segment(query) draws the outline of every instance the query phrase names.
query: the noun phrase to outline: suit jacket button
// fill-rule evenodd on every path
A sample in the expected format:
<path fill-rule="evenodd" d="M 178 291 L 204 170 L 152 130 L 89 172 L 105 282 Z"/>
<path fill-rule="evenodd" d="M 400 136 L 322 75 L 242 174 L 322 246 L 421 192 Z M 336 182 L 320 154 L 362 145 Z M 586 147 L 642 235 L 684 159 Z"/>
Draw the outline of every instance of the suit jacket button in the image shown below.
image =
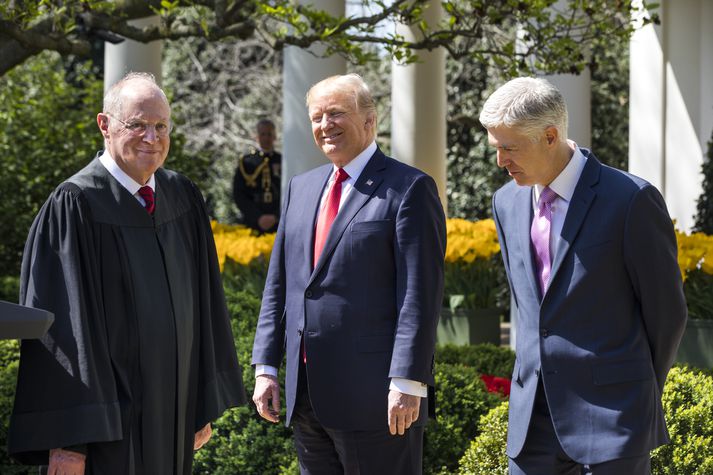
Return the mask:
<path fill-rule="evenodd" d="M 312 296 L 313 295 L 311 290 L 307 290 L 305 293 L 305 295 L 307 298 L 311 298 Z"/>
<path fill-rule="evenodd" d="M 302 337 L 301 336 L 303 335 L 303 331 L 302 329 L 298 329 L 297 332 L 298 336 Z"/>
<path fill-rule="evenodd" d="M 541 335 L 543 338 L 547 338 L 549 334 L 547 329 L 541 329 Z"/>

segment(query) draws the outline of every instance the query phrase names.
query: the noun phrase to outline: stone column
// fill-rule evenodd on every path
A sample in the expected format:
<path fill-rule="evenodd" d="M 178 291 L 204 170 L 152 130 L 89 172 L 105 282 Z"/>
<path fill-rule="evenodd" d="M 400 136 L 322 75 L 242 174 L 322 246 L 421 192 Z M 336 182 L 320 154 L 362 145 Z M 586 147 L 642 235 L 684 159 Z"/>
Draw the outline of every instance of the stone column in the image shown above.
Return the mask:
<path fill-rule="evenodd" d="M 436 182 L 444 209 L 447 209 L 446 194 L 446 97 L 445 71 L 445 52 L 442 48 L 432 51 L 418 51 L 420 63 L 408 65 L 392 64 L 392 155 L 399 160 L 419 168 L 433 177 Z M 442 8 L 439 0 L 430 0 L 424 11 L 424 17 L 429 25 L 434 25 L 442 18 Z M 408 40 L 420 39 L 418 29 L 399 24 L 396 30 Z"/>
<path fill-rule="evenodd" d="M 154 41 L 146 44 L 127 39 L 118 44 L 105 43 L 104 87 L 105 91 L 116 82 L 129 72 L 145 72 L 152 73 L 160 85 L 162 78 L 161 62 L 162 58 L 162 41 Z M 129 21 L 132 26 L 143 27 L 158 24 L 159 20 L 157 16 Z"/>
<path fill-rule="evenodd" d="M 283 159 L 282 170 L 283 190 L 291 177 L 328 162 L 327 159 L 315 145 L 305 103 L 306 93 L 313 84 L 324 78 L 346 72 L 346 61 L 342 57 L 336 56 L 325 58 L 316 57 L 308 51 L 295 47 L 287 47 L 284 52 L 283 75 L 283 136 L 282 151 Z M 308 3 L 335 16 L 345 14 L 345 0 L 305 0 L 301 3 Z"/>

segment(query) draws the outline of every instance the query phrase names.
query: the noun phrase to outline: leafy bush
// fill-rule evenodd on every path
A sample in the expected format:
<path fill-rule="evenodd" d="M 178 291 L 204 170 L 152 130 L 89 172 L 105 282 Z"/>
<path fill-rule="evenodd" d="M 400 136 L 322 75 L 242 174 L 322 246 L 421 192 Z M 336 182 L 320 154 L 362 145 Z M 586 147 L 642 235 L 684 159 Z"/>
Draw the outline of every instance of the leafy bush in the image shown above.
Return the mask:
<path fill-rule="evenodd" d="M 652 451 L 652 473 L 656 475 L 701 475 L 713 473 L 713 378 L 708 371 L 675 366 L 669 373 L 662 398 L 671 443 Z"/>
<path fill-rule="evenodd" d="M 480 374 L 475 368 L 457 364 L 436 363 L 435 371 L 436 393 L 436 420 L 429 422 L 425 432 L 423 469 L 425 474 L 454 473 L 458 465 L 458 461 L 467 447 L 470 440 L 479 433 L 479 418 L 501 402 L 502 398 L 487 391 L 485 385 L 479 378 Z"/>
<path fill-rule="evenodd" d="M 11 460 L 5 449 L 7 446 L 7 435 L 9 426 L 10 416 L 12 411 L 17 375 L 19 364 L 19 344 L 17 340 L 0 340 L 0 458 L 0 472 L 4 475 L 8 475 L 36 473 L 36 468 L 32 469 L 15 463 Z"/>
<path fill-rule="evenodd" d="M 480 434 L 472 442 L 460 462 L 458 473 L 462 475 L 508 475 L 508 458 L 506 452 L 507 430 L 509 402 L 505 401 L 489 411 L 486 415 L 482 416 L 479 422 L 480 428 Z"/>
<path fill-rule="evenodd" d="M 3 300 L 14 303 L 17 303 L 19 298 L 19 276 L 5 276 L 0 278 L 0 300 Z"/>
<path fill-rule="evenodd" d="M 513 351 L 508 348 L 498 346 L 488 343 L 476 345 L 459 345 L 447 344 L 438 346 L 436 352 L 436 362 L 454 365 L 459 364 L 472 368 L 479 374 L 484 374 L 507 378 L 511 377 L 514 365 L 515 355 Z"/>

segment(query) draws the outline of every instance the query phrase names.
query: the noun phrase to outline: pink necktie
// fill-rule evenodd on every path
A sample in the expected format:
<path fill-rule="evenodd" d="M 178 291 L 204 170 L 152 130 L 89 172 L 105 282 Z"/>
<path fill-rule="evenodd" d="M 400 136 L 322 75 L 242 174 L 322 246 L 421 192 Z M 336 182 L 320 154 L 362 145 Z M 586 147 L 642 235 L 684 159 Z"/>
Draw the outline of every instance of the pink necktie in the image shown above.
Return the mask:
<path fill-rule="evenodd" d="M 320 256 L 328 235 L 333 222 L 338 212 L 342 188 L 342 182 L 350 176 L 341 168 L 337 168 L 336 176 L 329 190 L 328 195 L 320 211 L 316 226 L 314 247 L 313 269 L 315 266 Z"/>
<path fill-rule="evenodd" d="M 154 193 L 151 187 L 147 186 L 142 186 L 138 192 L 143 199 L 145 203 L 145 208 L 150 215 L 152 215 L 154 211 L 155 207 Z"/>
<path fill-rule="evenodd" d="M 538 208 L 533 219 L 531 229 L 531 239 L 535 253 L 536 268 L 542 294 L 544 294 L 549 281 L 551 268 L 550 243 L 550 235 L 552 212 L 552 204 L 557 195 L 551 188 L 545 187 L 542 191 L 538 203 Z"/>

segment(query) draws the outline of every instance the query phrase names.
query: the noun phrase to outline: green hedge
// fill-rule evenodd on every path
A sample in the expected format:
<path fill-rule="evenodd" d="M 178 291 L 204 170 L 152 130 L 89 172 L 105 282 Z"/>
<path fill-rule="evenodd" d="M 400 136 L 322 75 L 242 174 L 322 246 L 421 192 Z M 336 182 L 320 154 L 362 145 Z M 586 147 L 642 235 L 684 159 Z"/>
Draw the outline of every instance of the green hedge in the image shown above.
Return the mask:
<path fill-rule="evenodd" d="M 4 475 L 10 475 L 36 473 L 36 469 L 14 463 L 7 453 L 7 435 L 12 407 L 13 407 L 14 395 L 19 364 L 19 344 L 17 340 L 0 340 L 0 448 L 0 473 Z"/>
<path fill-rule="evenodd" d="M 652 451 L 652 475 L 708 475 L 713 473 L 713 377 L 711 372 L 677 365 L 670 372 L 666 382 L 662 399 L 667 424 L 672 442 Z M 507 426 L 507 404 L 505 403 L 493 410 L 480 421 L 481 433 L 471 444 L 460 462 L 459 473 L 471 475 L 494 475 L 507 473 L 507 457 L 505 453 Z"/>
<path fill-rule="evenodd" d="M 436 361 L 441 363 L 454 364 L 461 364 L 475 369 L 478 373 L 491 375 L 510 379 L 514 367 L 515 355 L 513 351 L 508 348 L 501 347 L 488 343 L 476 345 L 459 345 L 447 344 L 438 346 L 436 352 Z"/>

